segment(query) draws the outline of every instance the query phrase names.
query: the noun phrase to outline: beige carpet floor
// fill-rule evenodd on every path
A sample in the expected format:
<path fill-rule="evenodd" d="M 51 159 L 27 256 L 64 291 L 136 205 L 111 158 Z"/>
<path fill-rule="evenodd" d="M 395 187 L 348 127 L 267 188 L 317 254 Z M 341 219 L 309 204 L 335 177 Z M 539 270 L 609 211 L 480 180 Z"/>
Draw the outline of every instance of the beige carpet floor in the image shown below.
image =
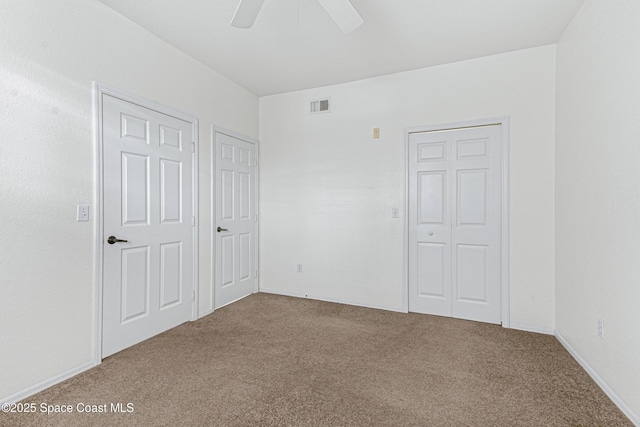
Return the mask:
<path fill-rule="evenodd" d="M 0 426 L 455 426 L 621 426 L 632 425 L 567 352 L 554 337 L 506 329 L 492 325 L 426 315 L 399 313 L 259 293 L 224 308 L 198 321 L 187 323 L 106 359 L 99 366 L 25 400 L 40 405 L 72 405 L 73 414 L 0 414 Z M 78 406 L 93 405 L 96 410 L 106 404 L 107 413 L 79 413 Z M 111 413 L 111 404 L 122 403 L 127 413 Z"/>

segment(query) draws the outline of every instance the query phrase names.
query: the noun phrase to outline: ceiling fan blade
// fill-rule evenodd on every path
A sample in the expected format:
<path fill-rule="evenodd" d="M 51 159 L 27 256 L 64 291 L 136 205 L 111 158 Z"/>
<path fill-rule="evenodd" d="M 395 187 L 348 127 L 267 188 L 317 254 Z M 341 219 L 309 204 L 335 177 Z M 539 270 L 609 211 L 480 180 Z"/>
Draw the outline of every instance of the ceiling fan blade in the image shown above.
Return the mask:
<path fill-rule="evenodd" d="M 240 0 L 239 4 L 233 17 L 231 23 L 232 27 L 247 29 L 252 27 L 262 7 L 264 0 Z"/>
<path fill-rule="evenodd" d="M 319 2 L 339 27 L 344 33 L 350 33 L 359 27 L 363 22 L 362 18 L 350 2 L 349 0 L 318 0 Z"/>

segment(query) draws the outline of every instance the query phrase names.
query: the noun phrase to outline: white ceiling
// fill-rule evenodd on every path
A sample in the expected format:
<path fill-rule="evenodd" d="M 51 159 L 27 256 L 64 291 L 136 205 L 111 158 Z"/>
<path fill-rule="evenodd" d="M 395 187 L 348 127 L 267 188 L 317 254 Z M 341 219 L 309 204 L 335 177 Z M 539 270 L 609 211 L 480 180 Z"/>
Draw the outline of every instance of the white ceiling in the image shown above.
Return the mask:
<path fill-rule="evenodd" d="M 239 0 L 99 0 L 103 3 L 194 58 L 260 96 L 334 84 L 505 52 L 555 43 L 585 0 L 350 0 L 364 20 L 364 24 L 351 34 L 343 34 L 316 0 L 266 0 L 253 28 L 248 30 L 234 28 L 229 25 Z"/>

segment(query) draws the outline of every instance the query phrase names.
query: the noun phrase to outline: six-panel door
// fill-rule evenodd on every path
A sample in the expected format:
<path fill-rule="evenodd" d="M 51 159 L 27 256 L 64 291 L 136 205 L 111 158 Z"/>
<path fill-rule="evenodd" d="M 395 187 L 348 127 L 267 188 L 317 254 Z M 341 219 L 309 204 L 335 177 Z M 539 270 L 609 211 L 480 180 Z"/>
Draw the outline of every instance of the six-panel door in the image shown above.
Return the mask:
<path fill-rule="evenodd" d="M 191 123 L 103 94 L 104 223 L 103 332 L 103 358 L 191 319 L 193 280 L 192 175 L 192 128 Z M 110 244 L 107 240 L 110 235 L 125 241 Z"/>
<path fill-rule="evenodd" d="M 215 212 L 216 221 L 214 228 L 216 246 L 215 255 L 215 285 L 214 306 L 218 308 L 255 292 L 256 274 L 256 249 L 255 245 L 256 221 L 256 196 L 255 179 L 256 173 L 255 144 L 219 132 L 215 132 L 216 167 L 215 172 Z"/>

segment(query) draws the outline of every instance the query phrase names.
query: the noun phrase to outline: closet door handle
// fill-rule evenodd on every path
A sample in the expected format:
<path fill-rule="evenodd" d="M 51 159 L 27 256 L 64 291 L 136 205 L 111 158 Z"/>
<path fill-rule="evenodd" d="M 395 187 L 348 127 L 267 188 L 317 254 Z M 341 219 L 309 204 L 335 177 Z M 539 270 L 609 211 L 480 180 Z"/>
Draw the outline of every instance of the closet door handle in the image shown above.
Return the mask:
<path fill-rule="evenodd" d="M 225 229 L 218 226 L 217 228 L 217 232 L 226 231 L 228 231 L 228 229 Z"/>

